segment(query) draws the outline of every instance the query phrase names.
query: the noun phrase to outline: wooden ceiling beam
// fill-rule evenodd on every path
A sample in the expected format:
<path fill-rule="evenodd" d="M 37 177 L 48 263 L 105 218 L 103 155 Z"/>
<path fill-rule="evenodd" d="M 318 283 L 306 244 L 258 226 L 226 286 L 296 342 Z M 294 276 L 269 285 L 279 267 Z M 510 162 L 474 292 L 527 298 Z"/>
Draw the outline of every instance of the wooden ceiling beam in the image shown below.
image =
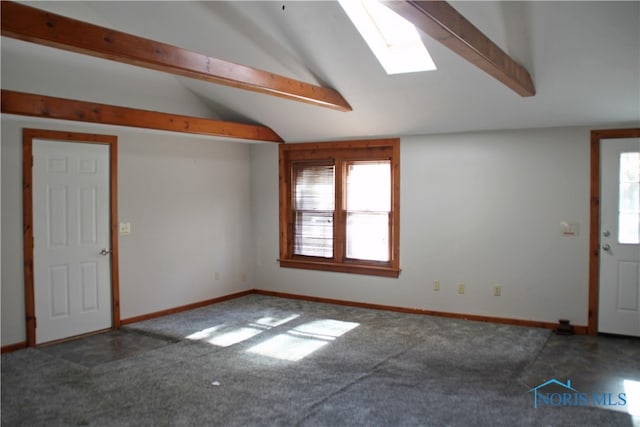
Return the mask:
<path fill-rule="evenodd" d="M 345 99 L 335 90 L 303 82 L 265 71 L 229 62 L 192 51 L 73 19 L 10 1 L 1 1 L 1 35 L 47 46 L 183 76 L 316 105 L 342 111 L 351 111 L 352 109 Z"/>
<path fill-rule="evenodd" d="M 483 70 L 522 96 L 526 97 L 535 95 L 535 88 L 531 77 L 528 71 L 509 56 L 446 1 L 394 1 L 384 1 L 385 5 L 409 21 L 417 28 L 444 45 L 474 65 Z"/>
<path fill-rule="evenodd" d="M 1 94 L 1 113 L 38 117 L 42 118 L 67 120 L 132 127 L 210 136 L 258 141 L 282 143 L 283 139 L 271 129 L 264 126 L 214 120 L 110 105 L 39 95 L 2 89 Z"/>

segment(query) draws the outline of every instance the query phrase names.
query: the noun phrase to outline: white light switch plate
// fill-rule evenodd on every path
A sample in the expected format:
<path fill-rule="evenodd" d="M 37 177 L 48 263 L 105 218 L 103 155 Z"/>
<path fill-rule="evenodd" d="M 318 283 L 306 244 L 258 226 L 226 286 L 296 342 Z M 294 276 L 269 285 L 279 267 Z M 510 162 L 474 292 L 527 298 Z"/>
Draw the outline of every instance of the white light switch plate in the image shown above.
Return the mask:
<path fill-rule="evenodd" d="M 119 234 L 122 235 L 129 235 L 131 232 L 131 224 L 128 222 L 120 222 L 119 225 Z"/>
<path fill-rule="evenodd" d="M 578 223 L 573 223 L 566 221 L 562 221 L 561 224 L 561 234 L 564 236 L 575 236 L 579 235 L 579 228 L 580 228 Z"/>

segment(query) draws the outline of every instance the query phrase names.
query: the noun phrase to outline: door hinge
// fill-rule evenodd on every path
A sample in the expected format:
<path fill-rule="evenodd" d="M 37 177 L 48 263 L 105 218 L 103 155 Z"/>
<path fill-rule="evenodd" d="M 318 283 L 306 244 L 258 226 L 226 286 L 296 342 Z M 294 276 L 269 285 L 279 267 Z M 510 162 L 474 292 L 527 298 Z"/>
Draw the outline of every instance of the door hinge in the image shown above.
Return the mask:
<path fill-rule="evenodd" d="M 34 156 L 32 156 L 32 168 L 34 165 Z"/>

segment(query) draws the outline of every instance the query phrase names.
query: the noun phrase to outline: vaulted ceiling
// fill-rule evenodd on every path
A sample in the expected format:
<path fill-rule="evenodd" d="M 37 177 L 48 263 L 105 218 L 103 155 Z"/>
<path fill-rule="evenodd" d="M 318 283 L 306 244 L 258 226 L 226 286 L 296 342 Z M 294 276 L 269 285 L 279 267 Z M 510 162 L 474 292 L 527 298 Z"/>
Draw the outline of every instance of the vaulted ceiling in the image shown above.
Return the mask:
<path fill-rule="evenodd" d="M 524 98 L 424 33 L 422 37 L 438 68 L 434 71 L 387 76 L 338 3 L 329 1 L 188 2 L 59 2 L 24 2 L 40 9 L 180 47 L 338 91 L 354 109 L 346 112 L 146 69 L 2 37 L 2 88 L 114 105 L 269 126 L 287 142 L 375 136 L 394 136 L 499 129 L 584 125 L 593 126 L 640 121 L 640 2 L 451 2 L 452 6 L 530 73 L 536 89 L 535 96 Z"/>

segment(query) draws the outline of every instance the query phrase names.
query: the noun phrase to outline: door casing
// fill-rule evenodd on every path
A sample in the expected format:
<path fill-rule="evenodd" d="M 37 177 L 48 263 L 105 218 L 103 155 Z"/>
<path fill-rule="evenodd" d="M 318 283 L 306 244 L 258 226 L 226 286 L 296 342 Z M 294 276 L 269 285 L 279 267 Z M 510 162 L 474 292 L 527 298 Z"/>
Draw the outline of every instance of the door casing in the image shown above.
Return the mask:
<path fill-rule="evenodd" d="M 589 335 L 593 336 L 597 335 L 598 331 L 599 284 L 600 266 L 600 196 L 601 192 L 600 183 L 601 176 L 600 157 L 600 142 L 604 139 L 612 139 L 640 137 L 640 128 L 630 128 L 626 129 L 615 129 L 595 130 L 591 131 L 591 164 L 590 187 L 590 217 L 589 260 L 589 279 L 588 302 L 588 324 L 587 331 Z"/>
<path fill-rule="evenodd" d="M 33 162 L 33 139 L 45 139 L 79 143 L 102 144 L 109 146 L 109 154 L 110 192 L 109 196 L 110 212 L 110 242 L 112 250 L 111 263 L 111 294 L 112 328 L 117 330 L 120 326 L 119 286 L 118 226 L 117 205 L 117 136 L 34 129 L 23 129 L 23 235 L 24 269 L 25 303 L 27 346 L 36 346 L 36 338 L 35 296 L 34 283 L 33 196 L 32 186 L 33 180 L 32 168 Z"/>

